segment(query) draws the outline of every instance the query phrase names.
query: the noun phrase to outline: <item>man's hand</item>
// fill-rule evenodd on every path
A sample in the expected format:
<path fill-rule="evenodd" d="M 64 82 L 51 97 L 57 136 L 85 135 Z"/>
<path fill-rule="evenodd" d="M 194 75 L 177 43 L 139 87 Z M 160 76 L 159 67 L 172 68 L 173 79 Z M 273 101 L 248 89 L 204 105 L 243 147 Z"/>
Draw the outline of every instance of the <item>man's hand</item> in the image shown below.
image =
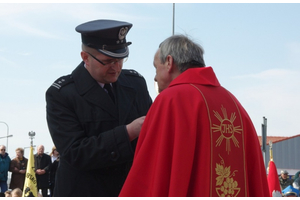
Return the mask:
<path fill-rule="evenodd" d="M 39 169 L 37 169 L 36 172 L 36 174 L 41 175 L 45 174 L 45 170 Z"/>
<path fill-rule="evenodd" d="M 143 117 L 140 117 L 131 122 L 130 124 L 126 125 L 127 130 L 129 137 L 130 141 L 131 141 L 138 137 L 140 133 L 140 131 L 145 119 L 145 116 L 141 116 Z"/>

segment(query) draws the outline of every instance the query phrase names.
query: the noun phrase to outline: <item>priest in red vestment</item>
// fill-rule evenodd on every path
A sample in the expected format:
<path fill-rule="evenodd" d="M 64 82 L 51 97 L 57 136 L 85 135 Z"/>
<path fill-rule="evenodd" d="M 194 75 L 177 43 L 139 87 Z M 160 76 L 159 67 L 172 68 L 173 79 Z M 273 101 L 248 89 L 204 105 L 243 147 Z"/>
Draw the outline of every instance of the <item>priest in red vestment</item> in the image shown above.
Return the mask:
<path fill-rule="evenodd" d="M 256 131 L 248 114 L 233 94 L 221 86 L 212 68 L 204 65 L 202 48 L 184 35 L 176 35 L 168 38 L 161 44 L 154 58 L 154 64 L 156 71 L 155 81 L 157 82 L 160 94 L 156 98 L 145 119 L 139 138 L 131 170 L 120 193 L 120 196 L 155 197 L 169 196 L 176 197 L 193 196 L 220 197 L 262 197 L 269 196 L 269 192 L 266 172 Z"/>

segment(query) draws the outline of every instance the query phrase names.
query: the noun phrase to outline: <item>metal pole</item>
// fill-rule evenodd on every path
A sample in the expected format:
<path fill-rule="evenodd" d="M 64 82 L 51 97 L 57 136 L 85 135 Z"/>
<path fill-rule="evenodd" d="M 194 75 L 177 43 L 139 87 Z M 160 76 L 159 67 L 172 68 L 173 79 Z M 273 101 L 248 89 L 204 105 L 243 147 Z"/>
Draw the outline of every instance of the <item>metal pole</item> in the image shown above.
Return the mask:
<path fill-rule="evenodd" d="M 9 135 L 7 136 L 0 137 L 0 139 L 11 137 L 14 135 Z"/>
<path fill-rule="evenodd" d="M 263 117 L 264 127 L 265 141 L 265 148 L 267 145 L 267 118 L 265 117 Z"/>
<path fill-rule="evenodd" d="M 32 131 L 31 130 L 28 134 L 31 140 L 31 146 L 33 146 L 33 141 L 35 134 L 36 133 Z"/>
<path fill-rule="evenodd" d="M 266 166 L 266 156 L 265 158 L 266 154 L 266 136 L 264 130 L 264 124 L 262 124 L 262 148 L 263 158 L 265 166 Z"/>
<path fill-rule="evenodd" d="M 272 145 L 272 141 L 270 141 L 269 144 L 270 160 L 271 161 L 273 161 L 273 156 Z"/>
<path fill-rule="evenodd" d="M 266 126 L 264 126 L 266 135 L 267 135 L 267 118 L 265 117 L 263 117 L 264 121 L 264 125 Z"/>
<path fill-rule="evenodd" d="M 9 128 L 8 124 L 2 121 L 0 121 L 0 123 L 4 123 L 7 127 L 7 139 L 6 150 L 8 153 L 8 142 L 9 132 Z"/>
<path fill-rule="evenodd" d="M 174 35 L 174 31 L 175 17 L 175 3 L 173 3 L 173 24 L 172 31 L 172 35 Z"/>
<path fill-rule="evenodd" d="M 267 136 L 267 118 L 265 117 L 263 117 L 262 132 L 262 147 L 263 157 L 265 165 L 266 165 L 267 161 L 266 163 L 266 152 Z"/>

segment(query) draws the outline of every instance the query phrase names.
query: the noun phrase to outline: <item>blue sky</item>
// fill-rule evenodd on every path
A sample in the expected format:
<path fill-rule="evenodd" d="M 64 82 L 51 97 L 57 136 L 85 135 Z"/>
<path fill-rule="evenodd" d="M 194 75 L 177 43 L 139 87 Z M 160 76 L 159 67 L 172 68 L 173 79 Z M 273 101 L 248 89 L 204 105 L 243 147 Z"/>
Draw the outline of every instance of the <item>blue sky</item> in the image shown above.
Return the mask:
<path fill-rule="evenodd" d="M 76 4 L 0 4 L 0 121 L 7 123 L 9 127 L 9 134 L 13 135 L 8 141 L 8 147 L 11 157 L 15 156 L 14 150 L 18 147 L 27 147 L 31 144 L 27 132 L 36 131 L 35 145 L 44 144 L 46 152 L 51 150 L 53 145 L 46 122 L 46 114 L 45 91 L 59 77 L 70 73 L 81 62 L 80 53 L 81 42 L 79 33 L 74 30 L 76 26 L 87 21 L 98 19 L 112 19 L 130 22 L 134 24 L 127 36 L 127 40 L 132 42 L 129 59 L 123 66 L 127 69 L 134 69 L 144 76 L 147 82 L 150 94 L 155 100 L 153 56 L 160 42 L 172 34 L 172 15 L 173 3 L 149 4 L 122 4 L 118 3 L 110 4 Z M 300 29 L 299 23 L 300 15 L 300 4 L 231 4 L 175 3 L 175 34 L 186 34 L 203 46 L 205 52 L 204 57 L 207 66 L 212 66 L 221 84 L 235 95 L 245 108 L 252 119 L 258 135 L 261 135 L 261 126 L 264 116 L 268 119 L 267 132 L 269 136 L 291 136 L 300 134 L 299 123 L 300 103 Z M 4 123 L 0 123 L 0 137 L 6 135 L 7 129 Z M 1 139 L 0 143 L 6 144 L 6 139 Z M 25 154 L 30 151 L 25 150 Z"/>

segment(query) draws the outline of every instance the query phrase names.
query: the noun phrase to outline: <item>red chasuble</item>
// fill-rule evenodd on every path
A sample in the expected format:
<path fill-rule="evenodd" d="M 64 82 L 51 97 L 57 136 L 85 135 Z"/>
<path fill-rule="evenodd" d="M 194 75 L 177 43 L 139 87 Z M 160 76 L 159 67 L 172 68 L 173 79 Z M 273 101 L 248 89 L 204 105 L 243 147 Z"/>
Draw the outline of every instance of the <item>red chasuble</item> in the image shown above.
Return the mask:
<path fill-rule="evenodd" d="M 259 196 L 269 196 L 267 177 L 261 151 L 256 132 L 248 115 L 236 98 L 227 90 L 221 87 L 211 67 L 189 69 L 172 81 L 168 88 L 159 94 L 152 105 L 145 119 L 138 142 L 132 167 L 119 196 L 171 196 L 175 197 L 188 196 L 209 196 L 213 197 L 222 196 L 236 197 Z"/>

